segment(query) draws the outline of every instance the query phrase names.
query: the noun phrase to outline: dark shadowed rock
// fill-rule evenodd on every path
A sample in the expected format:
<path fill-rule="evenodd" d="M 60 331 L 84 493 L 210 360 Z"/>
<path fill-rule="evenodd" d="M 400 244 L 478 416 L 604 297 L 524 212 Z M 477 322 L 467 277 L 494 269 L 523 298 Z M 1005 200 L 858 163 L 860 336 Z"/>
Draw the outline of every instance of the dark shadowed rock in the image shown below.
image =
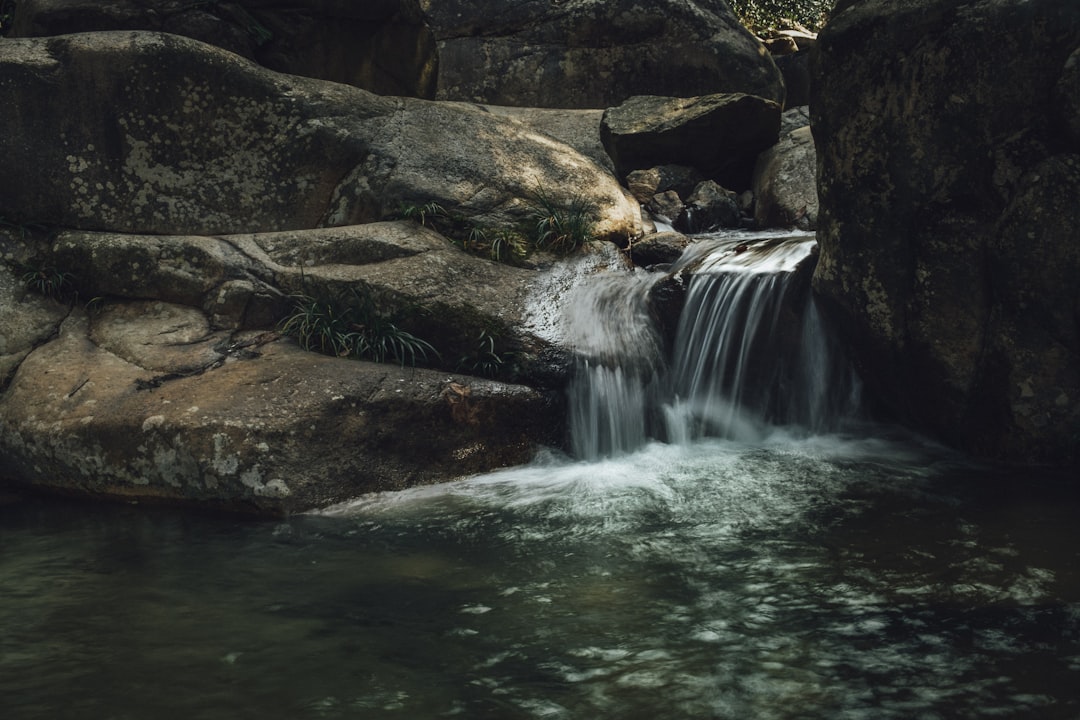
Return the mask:
<path fill-rule="evenodd" d="M 691 98 L 645 96 L 633 97 L 620 105 L 606 110 L 601 125 L 601 138 L 619 173 L 624 176 L 632 171 L 668 164 L 688 165 L 725 186 L 741 190 L 749 187 L 752 168 L 757 155 L 777 141 L 780 122 L 780 106 L 774 101 L 743 94 L 722 94 Z"/>
<path fill-rule="evenodd" d="M 678 218 L 678 228 L 693 233 L 719 229 L 739 227 L 742 221 L 736 193 L 722 187 L 713 181 L 708 180 L 699 184 L 687 199 L 682 215 Z"/>
<path fill-rule="evenodd" d="M 299 0 L 285 4 L 277 0 L 250 0 L 202 2 L 183 0 L 21 0 L 16 4 L 11 37 L 39 37 L 92 31 L 137 30 L 168 32 L 209 43 L 256 61 L 276 71 L 351 84 L 380 94 L 434 97 L 437 61 L 434 38 L 414 0 L 366 0 L 362 2 L 328 2 L 324 0 Z"/>
<path fill-rule="evenodd" d="M 438 97 L 503 105 L 576 108 L 603 108 L 617 104 L 634 95 L 673 95 L 687 97 L 730 92 L 749 93 L 782 102 L 783 90 L 779 72 L 759 42 L 743 27 L 724 1 L 716 0 L 605 0 L 516 1 L 496 0 L 426 0 L 421 3 L 438 45 Z"/>
<path fill-rule="evenodd" d="M 1075 464 L 1080 446 L 1080 313 L 1074 280 L 1080 273 L 1076 250 L 1077 204 L 1076 137 L 1064 130 L 1057 89 L 1069 84 L 1069 59 L 1080 45 L 1080 5 L 1072 0 L 966 2 L 957 0 L 918 0 L 902 3 L 867 0 L 845 5 L 819 36 L 812 111 L 821 204 L 818 229 L 821 256 L 813 283 L 854 350 L 871 391 L 893 412 L 967 450 L 1016 462 Z"/>
<path fill-rule="evenodd" d="M 784 91 L 779 72 L 759 42 L 744 29 L 727 5 L 719 0 L 608 1 L 578 0 L 540 1 L 384 0 L 357 2 L 317 0 L 243 0 L 212 2 L 181 0 L 19 0 L 12 36 L 25 37 L 111 30 L 165 31 L 215 44 L 281 72 L 347 83 L 378 93 L 516 106 L 601 109 L 637 94 L 701 95 L 718 92 L 746 92 L 782 101 Z"/>
<path fill-rule="evenodd" d="M 626 177 L 627 187 L 639 202 L 647 202 L 657 194 L 673 191 L 680 197 L 687 197 L 699 183 L 705 179 L 700 172 L 692 167 L 668 164 L 643 170 L 636 170 L 629 173 Z"/>
<path fill-rule="evenodd" d="M 756 200 L 754 214 L 755 223 L 759 227 L 795 227 L 806 230 L 816 229 L 818 209 L 816 181 L 816 156 L 813 138 L 809 127 L 802 127 L 782 137 L 780 142 L 760 155 L 755 166 L 753 188 Z"/>
<path fill-rule="evenodd" d="M 635 242 L 631 247 L 631 257 L 635 264 L 645 267 L 656 265 L 665 265 L 675 262 L 682 254 L 689 243 L 689 237 L 677 232 L 669 231 L 648 235 Z"/>

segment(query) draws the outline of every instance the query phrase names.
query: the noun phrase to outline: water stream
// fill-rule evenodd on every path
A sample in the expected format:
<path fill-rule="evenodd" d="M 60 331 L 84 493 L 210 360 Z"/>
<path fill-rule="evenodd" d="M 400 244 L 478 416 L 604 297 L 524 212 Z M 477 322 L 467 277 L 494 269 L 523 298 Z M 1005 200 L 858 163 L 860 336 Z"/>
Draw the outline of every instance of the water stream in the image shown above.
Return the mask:
<path fill-rule="evenodd" d="M 858 413 L 858 386 L 832 348 L 799 280 L 782 268 L 730 277 L 725 263 L 741 263 L 768 249 L 719 238 L 698 258 L 717 263 L 686 289 L 696 316 L 683 316 L 671 353 L 647 318 L 648 275 L 599 281 L 569 323 L 583 354 L 570 418 L 582 435 L 571 457 L 546 452 L 534 464 L 435 487 L 377 495 L 285 521 L 256 521 L 139 507 L 20 500 L 0 505 L 0 714 L 5 720 L 287 718 L 647 719 L 1080 718 L 1080 499 L 1070 478 L 980 466 L 908 433 L 870 423 Z M 777 306 L 742 282 L 755 273 L 792 297 Z M 759 320 L 779 329 L 751 339 L 733 329 L 760 327 Z M 713 303 L 731 307 L 725 322 L 705 322 Z M 601 333 L 582 319 L 595 311 L 608 318 Z"/>

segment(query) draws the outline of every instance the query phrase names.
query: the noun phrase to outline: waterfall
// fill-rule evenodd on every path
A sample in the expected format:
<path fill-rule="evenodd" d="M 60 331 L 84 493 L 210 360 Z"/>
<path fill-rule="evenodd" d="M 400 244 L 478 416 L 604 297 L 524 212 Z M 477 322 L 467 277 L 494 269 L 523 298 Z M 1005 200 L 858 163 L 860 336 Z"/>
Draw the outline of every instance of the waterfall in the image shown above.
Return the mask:
<path fill-rule="evenodd" d="M 588 460 L 633 451 L 652 439 L 682 444 L 704 436 L 754 441 L 779 427 L 806 434 L 836 430 L 858 407 L 858 381 L 837 351 L 810 293 L 809 278 L 815 260 L 813 235 L 780 237 L 717 236 L 698 239 L 671 270 L 690 277 L 670 358 L 665 357 L 662 340 L 650 313 L 649 292 L 663 276 L 657 273 L 600 276 L 580 290 L 568 322 L 580 359 L 570 390 L 570 432 L 574 455 Z"/>
<path fill-rule="evenodd" d="M 648 418 L 664 368 L 662 341 L 649 312 L 648 292 L 660 276 L 654 273 L 635 272 L 629 275 L 608 273 L 595 275 L 589 283 L 581 285 L 570 302 L 567 317 L 567 337 L 578 352 L 577 366 L 569 391 L 569 420 L 572 450 L 577 458 L 596 459 L 635 450 L 646 442 L 649 432 Z"/>

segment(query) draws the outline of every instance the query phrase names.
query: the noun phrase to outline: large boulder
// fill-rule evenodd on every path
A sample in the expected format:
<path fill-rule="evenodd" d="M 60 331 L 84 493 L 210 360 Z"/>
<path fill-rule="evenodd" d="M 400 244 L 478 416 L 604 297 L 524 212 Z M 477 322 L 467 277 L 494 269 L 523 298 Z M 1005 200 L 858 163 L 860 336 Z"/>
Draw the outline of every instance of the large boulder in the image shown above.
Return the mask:
<path fill-rule="evenodd" d="M 270 72 L 221 49 L 179 36 L 142 32 L 106 32 L 4 41 L 0 46 L 0 85 L 10 110 L 0 115 L 0 215 L 95 230 L 175 234 L 244 233 L 345 225 L 381 219 L 398 211 L 403 204 L 437 202 L 447 210 L 483 225 L 517 224 L 526 218 L 539 191 L 557 204 L 583 196 L 595 209 L 600 235 L 626 238 L 640 229 L 640 210 L 608 172 L 567 146 L 513 122 L 475 108 L 404 98 L 384 98 L 349 86 Z"/>
<path fill-rule="evenodd" d="M 556 3 L 545 0 L 442 0 L 421 2 L 438 47 L 438 97 L 505 105 L 572 108 L 602 108 L 615 105 L 634 95 L 672 95 L 686 97 L 735 92 L 762 96 L 780 103 L 784 92 L 782 78 L 770 57 L 722 0 L 562 0 Z"/>
<path fill-rule="evenodd" d="M 225 236 L 155 236 L 80 231 L 24 236 L 0 231 L 0 243 L 8 262 L 64 275 L 63 303 L 27 290 L 25 273 L 0 266 L 0 482 L 81 495 L 167 500 L 278 514 L 312 508 L 371 491 L 446 480 L 530 460 L 538 445 L 561 445 L 565 426 L 564 386 L 574 350 L 559 333 L 560 305 L 573 288 L 623 258 L 613 244 L 596 243 L 569 262 L 552 264 L 550 270 L 518 268 L 469 255 L 433 231 L 409 220 L 313 230 Z M 301 350 L 280 322 L 306 295 L 327 304 L 353 290 L 371 299 L 375 310 L 432 346 L 417 367 L 335 358 Z"/>
<path fill-rule="evenodd" d="M 913 0 L 905 3 L 866 0 L 841 6 L 819 38 L 811 112 L 818 151 L 820 260 L 813 283 L 847 338 L 873 394 L 892 411 L 936 435 L 980 455 L 1021 462 L 1076 464 L 1080 457 L 1080 305 L 1075 278 L 1080 276 L 1075 230 L 1080 220 L 1080 142 L 1064 120 L 1075 116 L 1075 96 L 1062 88 L 1075 87 L 1076 52 L 1080 44 L 1080 5 L 1073 0 Z"/>
<path fill-rule="evenodd" d="M 358 2 L 318 0 L 242 0 L 192 3 L 187 0 L 19 0 L 12 36 L 23 37 L 118 29 L 165 31 L 219 45 L 275 70 L 352 84 L 378 93 L 517 106 L 563 108 L 604 108 L 638 94 L 670 94 L 692 96 L 721 92 L 745 92 L 783 102 L 784 86 L 779 72 L 759 42 L 741 24 L 723 0 L 603 0 L 486 0 L 482 2 L 455 0 L 385 0 Z"/>
<path fill-rule="evenodd" d="M 741 191 L 749 187 L 754 163 L 758 154 L 777 142 L 782 109 L 778 103 L 761 97 L 735 93 L 686 98 L 659 96 L 637 96 L 605 111 L 601 123 L 601 139 L 620 175 L 665 164 L 676 164 L 692 167 L 730 189 Z"/>
<path fill-rule="evenodd" d="M 241 55 L 276 71 L 351 84 L 380 94 L 434 98 L 437 63 L 435 41 L 415 0 L 366 0 L 362 2 L 311 0 L 283 3 L 278 0 L 250 0 L 203 2 L 180 0 L 20 0 L 16 3 L 11 37 L 38 37 L 93 31 L 124 30 L 149 30 L 181 35 L 215 45 Z"/>
<path fill-rule="evenodd" d="M 537 441 L 557 442 L 563 409 L 557 397 L 521 386 L 426 370 L 332 358 L 300 350 L 292 343 L 249 332 L 220 338 L 209 333 L 206 317 L 192 309 L 153 302 L 148 307 L 102 308 L 92 317 L 77 309 L 62 326 L 59 337 L 29 354 L 0 400 L 0 480 L 83 496 L 180 502 L 277 515 L 324 506 L 370 491 L 401 488 L 529 460 Z M 206 365 L 190 365 L 197 354 Z"/>

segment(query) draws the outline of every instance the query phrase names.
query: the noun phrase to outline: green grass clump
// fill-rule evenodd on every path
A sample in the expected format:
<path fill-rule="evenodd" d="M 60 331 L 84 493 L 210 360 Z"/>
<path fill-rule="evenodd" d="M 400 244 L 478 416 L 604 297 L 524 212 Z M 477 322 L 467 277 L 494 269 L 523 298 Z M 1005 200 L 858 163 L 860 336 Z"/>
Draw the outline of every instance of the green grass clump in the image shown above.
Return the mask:
<path fill-rule="evenodd" d="M 524 260 L 533 249 L 563 254 L 568 254 L 595 238 L 595 206 L 584 197 L 578 196 L 565 205 L 558 203 L 542 188 L 538 188 L 531 199 L 525 222 L 519 227 L 490 227 L 478 225 L 459 215 L 449 212 L 436 202 L 402 205 L 395 216 L 404 219 L 411 219 L 442 234 L 459 247 L 473 254 L 487 257 L 492 260 L 514 264 Z"/>
<path fill-rule="evenodd" d="M 403 365 L 415 365 L 428 359 L 429 355 L 439 355 L 434 347 L 427 342 L 398 327 L 394 319 L 379 312 L 369 292 L 354 286 L 339 297 L 321 299 L 305 294 L 293 295 L 293 310 L 280 324 L 281 332 L 296 338 L 303 349 L 339 357 L 350 357 L 377 362 L 393 361 Z"/>
<path fill-rule="evenodd" d="M 530 217 L 534 224 L 534 242 L 537 248 L 563 254 L 570 253 L 595 238 L 595 221 L 596 207 L 582 196 L 577 196 L 567 205 L 562 205 L 555 202 L 542 188 L 537 188 Z"/>

